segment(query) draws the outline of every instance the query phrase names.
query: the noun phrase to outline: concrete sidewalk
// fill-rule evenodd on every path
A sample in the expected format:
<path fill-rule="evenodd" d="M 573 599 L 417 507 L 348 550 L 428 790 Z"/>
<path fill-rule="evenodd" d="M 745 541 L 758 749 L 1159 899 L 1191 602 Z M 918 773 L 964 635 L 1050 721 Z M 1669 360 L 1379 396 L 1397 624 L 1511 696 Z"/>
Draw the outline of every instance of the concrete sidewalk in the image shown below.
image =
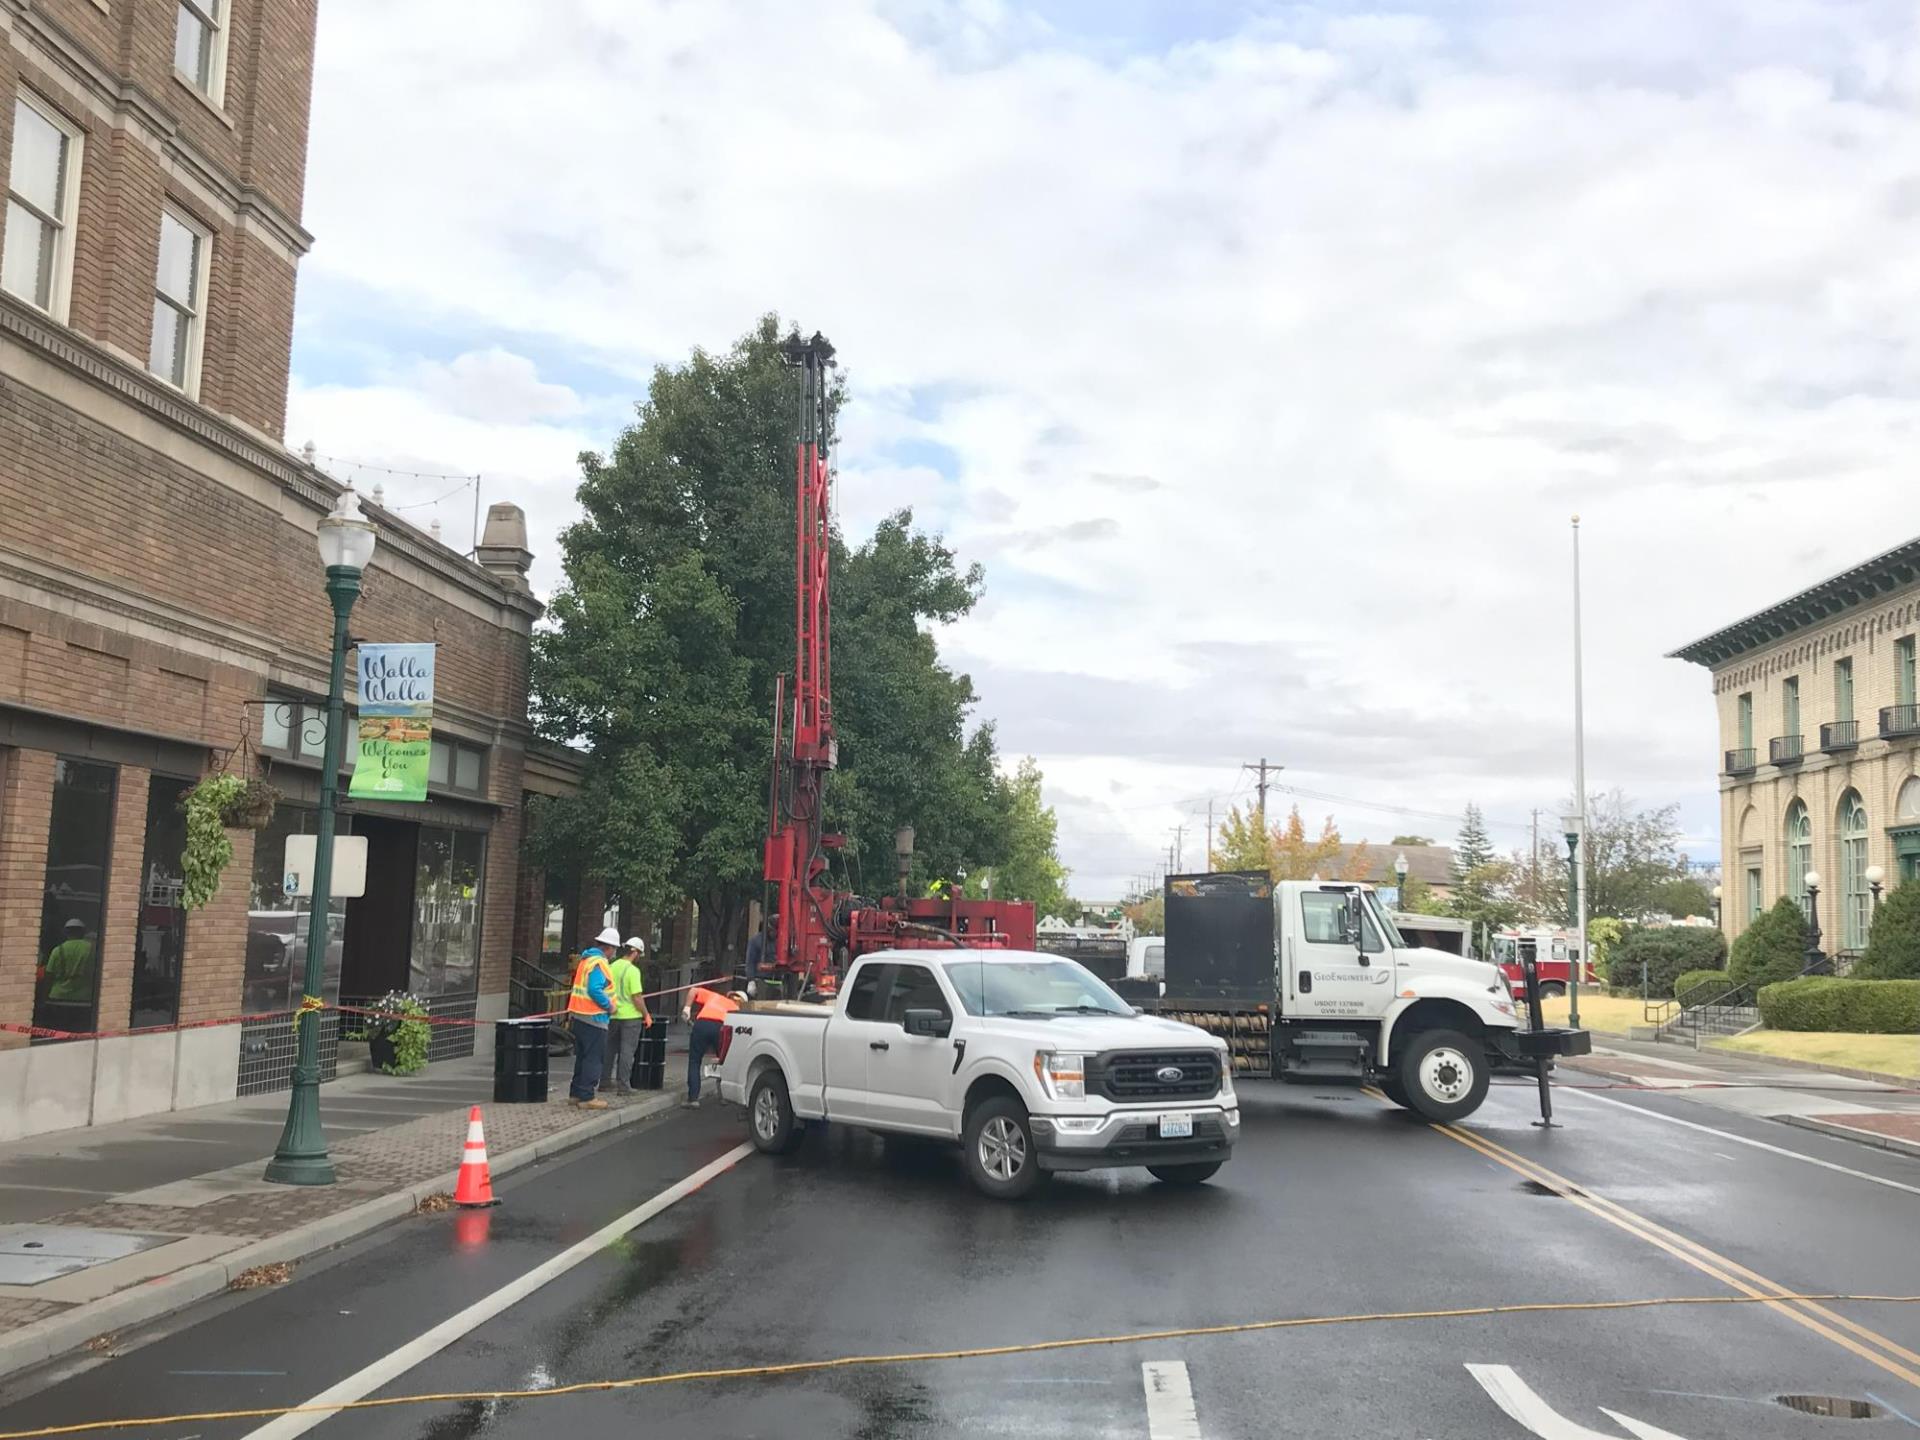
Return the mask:
<path fill-rule="evenodd" d="M 1710 1107 L 1773 1120 L 1891 1150 L 1920 1155 L 1920 1086 L 1900 1078 L 1822 1070 L 1802 1062 L 1785 1062 L 1758 1055 L 1612 1039 L 1588 1056 L 1561 1062 L 1565 1068 L 1637 1088 L 1668 1094 Z"/>
<path fill-rule="evenodd" d="M 491 1060 L 445 1061 L 411 1077 L 357 1075 L 323 1086 L 320 1106 L 339 1183 L 329 1187 L 287 1187 L 260 1178 L 284 1120 L 288 1097 L 276 1093 L 108 1126 L 40 1136 L 0 1146 L 0 1273 L 18 1283 L 0 1283 L 0 1377 L 65 1353 L 101 1336 L 157 1318 L 226 1288 L 246 1269 L 308 1257 L 412 1213 L 423 1197 L 452 1190 L 472 1103 L 482 1104 L 492 1173 L 500 1174 L 673 1107 L 684 1093 L 671 1060 L 665 1091 L 607 1097 L 608 1111 L 581 1110 L 566 1103 L 567 1060 L 557 1061 L 545 1105 L 493 1105 Z M 60 1257 L 113 1256 L 79 1269 Z"/>

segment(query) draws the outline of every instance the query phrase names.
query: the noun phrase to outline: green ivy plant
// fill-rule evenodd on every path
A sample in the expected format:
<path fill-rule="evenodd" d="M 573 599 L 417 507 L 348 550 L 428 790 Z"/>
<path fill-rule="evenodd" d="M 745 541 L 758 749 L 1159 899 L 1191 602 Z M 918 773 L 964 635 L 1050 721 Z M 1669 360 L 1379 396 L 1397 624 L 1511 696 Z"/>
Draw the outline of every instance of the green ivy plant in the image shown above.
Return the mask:
<path fill-rule="evenodd" d="M 385 1074 L 403 1075 L 415 1073 L 427 1065 L 430 1029 L 425 1017 L 428 1012 L 420 1000 L 409 993 L 393 991 L 375 1002 L 370 1008 L 383 1013 L 368 1017 L 367 1035 L 390 1039 L 394 1050 L 393 1063 L 382 1067 Z"/>
<path fill-rule="evenodd" d="M 216 893 L 223 873 L 234 857 L 234 847 L 227 833 L 224 815 L 246 793 L 246 782 L 236 775 L 217 773 L 206 776 L 183 796 L 182 805 L 186 818 L 186 843 L 182 858 L 184 907 L 190 911 L 205 907 Z"/>

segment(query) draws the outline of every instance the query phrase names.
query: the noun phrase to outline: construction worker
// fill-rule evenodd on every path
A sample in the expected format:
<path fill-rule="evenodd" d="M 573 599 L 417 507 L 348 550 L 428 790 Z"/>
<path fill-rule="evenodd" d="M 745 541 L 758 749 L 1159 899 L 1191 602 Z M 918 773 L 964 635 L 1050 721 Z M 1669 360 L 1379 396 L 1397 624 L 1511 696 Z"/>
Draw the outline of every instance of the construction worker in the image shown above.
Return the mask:
<path fill-rule="evenodd" d="M 568 1007 L 569 1021 L 575 1044 L 575 1064 L 569 1088 L 570 1103 L 579 1108 L 606 1109 L 609 1103 L 596 1097 L 603 1070 L 609 1021 L 614 1007 L 610 970 L 602 950 L 596 945 L 584 950 L 574 976 Z M 609 929 L 601 934 L 613 934 L 618 944 L 617 932 Z"/>
<path fill-rule="evenodd" d="M 944 878 L 937 878 L 929 884 L 927 894 L 929 898 L 943 900 L 952 898 L 953 892 L 952 882 Z"/>
<path fill-rule="evenodd" d="M 737 992 L 731 995 L 696 985 L 682 1011 L 682 1020 L 691 1020 L 688 1074 L 688 1095 L 682 1108 L 698 1108 L 702 1083 L 702 1062 L 708 1052 L 717 1052 L 724 1018 L 739 1008 L 745 997 Z"/>
<path fill-rule="evenodd" d="M 611 1087 L 618 1093 L 631 1093 L 631 1071 L 642 1031 L 651 1026 L 652 1020 L 644 1004 L 644 986 L 641 965 L 645 955 L 644 941 L 635 935 L 625 940 L 621 953 L 609 968 L 614 1005 L 608 1038 Z"/>
<path fill-rule="evenodd" d="M 80 918 L 66 920 L 63 930 L 64 938 L 49 952 L 41 974 L 48 984 L 46 999 L 54 1004 L 86 1006 L 92 1003 L 94 974 L 93 947 L 86 934 L 86 925 Z"/>

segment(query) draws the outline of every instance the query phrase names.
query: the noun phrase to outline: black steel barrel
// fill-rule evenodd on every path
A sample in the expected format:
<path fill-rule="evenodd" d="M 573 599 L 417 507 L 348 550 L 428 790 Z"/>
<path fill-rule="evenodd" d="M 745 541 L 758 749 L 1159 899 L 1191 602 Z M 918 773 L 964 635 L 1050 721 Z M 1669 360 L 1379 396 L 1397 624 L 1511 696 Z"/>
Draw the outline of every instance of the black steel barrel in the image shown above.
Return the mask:
<path fill-rule="evenodd" d="M 493 1101 L 497 1103 L 545 1103 L 548 1097 L 549 1059 L 548 1055 L 549 1021 L 543 1018 L 499 1019 L 495 1026 L 494 1077 Z"/>
<path fill-rule="evenodd" d="M 637 1089 L 658 1090 L 664 1089 L 667 1022 L 657 1019 L 653 1025 L 643 1030 L 628 1083 Z"/>

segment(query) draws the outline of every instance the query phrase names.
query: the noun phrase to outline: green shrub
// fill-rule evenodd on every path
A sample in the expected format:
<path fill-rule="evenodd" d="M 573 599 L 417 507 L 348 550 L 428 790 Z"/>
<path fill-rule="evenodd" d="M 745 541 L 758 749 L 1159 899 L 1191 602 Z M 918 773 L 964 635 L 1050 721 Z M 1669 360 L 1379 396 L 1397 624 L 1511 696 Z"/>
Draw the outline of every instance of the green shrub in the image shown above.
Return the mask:
<path fill-rule="evenodd" d="M 1643 965 L 1648 995 L 1664 998 L 1673 996 L 1675 980 L 1689 972 L 1723 968 L 1728 957 L 1723 935 L 1716 929 L 1705 927 L 1640 927 L 1631 928 L 1611 947 L 1608 964 L 1610 981 L 1621 993 L 1640 994 Z"/>
<path fill-rule="evenodd" d="M 1676 978 L 1672 988 L 1673 996 L 1684 1006 L 1705 1004 L 1715 1001 L 1735 988 L 1736 984 L 1726 969 L 1705 969 L 1686 972 Z"/>
<path fill-rule="evenodd" d="M 1768 985 L 1759 991 L 1758 1002 L 1765 1025 L 1775 1030 L 1897 1034 L 1920 1034 L 1920 980 L 1864 980 L 1830 977 L 1807 977 Z"/>
<path fill-rule="evenodd" d="M 1878 907 L 1867 946 L 1851 973 L 1856 977 L 1866 979 L 1920 979 L 1920 882 L 1912 882 L 1893 888 Z"/>
<path fill-rule="evenodd" d="M 1773 907 L 1751 923 L 1733 943 L 1728 967 L 1733 983 L 1758 987 L 1799 977 L 1807 962 L 1808 926 L 1802 910 L 1791 897 L 1782 897 Z"/>

